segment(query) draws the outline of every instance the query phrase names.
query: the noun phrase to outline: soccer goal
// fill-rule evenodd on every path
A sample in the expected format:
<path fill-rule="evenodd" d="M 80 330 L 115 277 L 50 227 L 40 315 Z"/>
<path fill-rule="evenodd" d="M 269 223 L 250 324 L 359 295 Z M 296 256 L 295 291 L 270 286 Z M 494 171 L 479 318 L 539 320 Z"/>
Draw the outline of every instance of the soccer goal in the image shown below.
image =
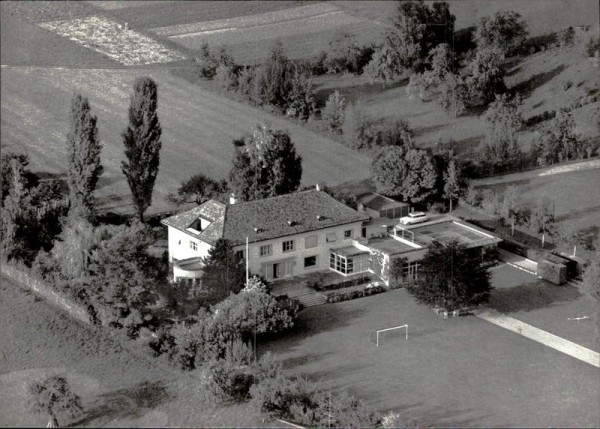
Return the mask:
<path fill-rule="evenodd" d="M 378 347 L 381 341 L 391 338 L 396 338 L 404 333 L 405 340 L 409 339 L 408 338 L 408 325 L 407 324 L 383 329 L 374 331 L 371 332 L 371 336 L 370 340 Z M 401 331 L 404 329 L 404 332 Z"/>

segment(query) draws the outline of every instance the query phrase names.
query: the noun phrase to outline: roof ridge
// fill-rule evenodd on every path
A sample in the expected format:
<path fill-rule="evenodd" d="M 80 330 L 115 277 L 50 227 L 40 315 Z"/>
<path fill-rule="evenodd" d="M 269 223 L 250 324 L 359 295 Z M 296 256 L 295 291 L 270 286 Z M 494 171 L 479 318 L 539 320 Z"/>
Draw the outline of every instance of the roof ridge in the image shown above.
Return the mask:
<path fill-rule="evenodd" d="M 242 201 L 238 203 L 235 204 L 238 205 L 245 205 L 253 203 L 261 202 L 269 200 L 273 200 L 278 198 L 289 197 L 294 195 L 307 193 L 312 192 L 324 192 L 322 191 L 318 191 L 315 189 L 307 189 L 305 190 L 292 192 L 285 194 L 277 195 L 264 198 L 257 199 L 249 201 Z"/>

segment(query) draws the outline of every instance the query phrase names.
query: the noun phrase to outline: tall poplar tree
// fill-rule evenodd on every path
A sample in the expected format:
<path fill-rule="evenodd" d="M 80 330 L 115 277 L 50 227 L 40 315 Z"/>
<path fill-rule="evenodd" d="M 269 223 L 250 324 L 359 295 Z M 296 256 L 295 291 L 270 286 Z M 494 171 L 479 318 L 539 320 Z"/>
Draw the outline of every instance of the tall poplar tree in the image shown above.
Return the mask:
<path fill-rule="evenodd" d="M 100 160 L 101 145 L 98 139 L 97 117 L 91 114 L 91 109 L 88 99 L 80 94 L 75 94 L 72 99 L 71 106 L 69 130 L 67 134 L 68 178 L 70 193 L 71 208 L 82 211 L 87 218 L 94 213 L 93 194 L 103 169 Z"/>
<path fill-rule="evenodd" d="M 143 77 L 136 80 L 134 84 L 134 92 L 131 98 L 129 113 L 129 125 L 122 135 L 125 148 L 125 154 L 128 160 L 122 162 L 122 171 L 126 177 L 132 193 L 132 198 L 140 221 L 144 221 L 144 213 L 152 202 L 152 194 L 159 166 L 159 154 L 161 147 L 161 136 L 162 132 L 157 113 L 157 84 L 150 77 Z"/>

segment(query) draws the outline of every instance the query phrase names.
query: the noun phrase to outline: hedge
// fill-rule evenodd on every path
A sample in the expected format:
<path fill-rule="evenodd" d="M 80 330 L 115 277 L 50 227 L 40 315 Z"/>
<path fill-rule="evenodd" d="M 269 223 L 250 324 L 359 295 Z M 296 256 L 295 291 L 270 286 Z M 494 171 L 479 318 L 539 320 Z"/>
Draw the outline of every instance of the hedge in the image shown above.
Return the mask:
<path fill-rule="evenodd" d="M 538 263 L 538 268 L 537 272 L 539 276 L 548 281 L 557 285 L 561 285 L 567 282 L 567 269 L 566 265 L 558 263 L 554 263 L 547 260 L 543 260 Z"/>

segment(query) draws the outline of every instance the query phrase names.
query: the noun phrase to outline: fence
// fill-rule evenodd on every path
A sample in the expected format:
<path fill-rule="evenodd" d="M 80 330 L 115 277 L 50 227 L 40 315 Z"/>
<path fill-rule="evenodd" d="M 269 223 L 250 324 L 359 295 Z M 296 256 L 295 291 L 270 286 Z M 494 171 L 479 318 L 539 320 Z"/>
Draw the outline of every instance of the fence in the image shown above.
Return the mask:
<path fill-rule="evenodd" d="M 29 274 L 5 262 L 1 263 L 0 272 L 9 279 L 15 282 L 17 286 L 31 290 L 38 294 L 53 305 L 65 311 L 74 318 L 87 324 L 90 324 L 90 316 L 85 307 L 72 301 L 61 293 L 54 290 L 43 282 L 33 277 Z"/>

